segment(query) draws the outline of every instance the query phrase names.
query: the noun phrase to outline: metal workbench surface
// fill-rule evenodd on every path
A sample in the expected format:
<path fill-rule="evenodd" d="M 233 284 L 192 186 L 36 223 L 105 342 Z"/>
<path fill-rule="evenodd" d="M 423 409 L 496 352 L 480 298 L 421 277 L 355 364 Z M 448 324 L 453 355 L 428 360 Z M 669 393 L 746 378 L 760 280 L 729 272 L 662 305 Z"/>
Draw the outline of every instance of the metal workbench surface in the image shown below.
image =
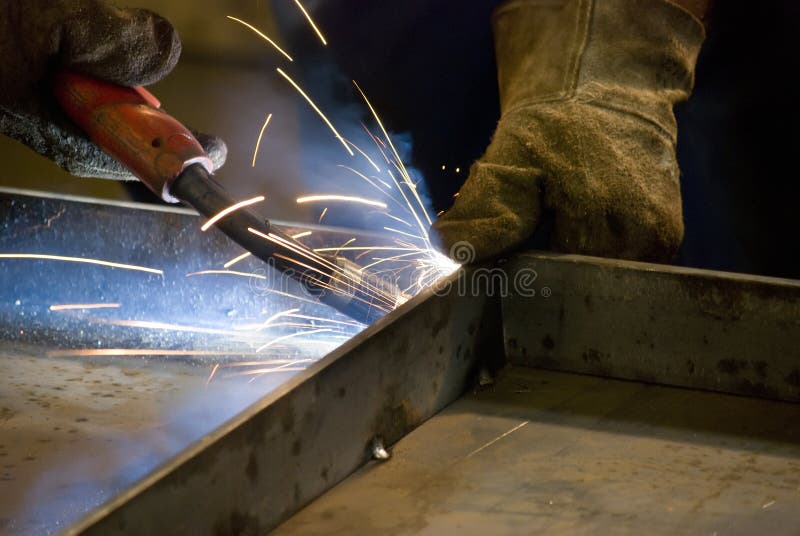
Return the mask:
<path fill-rule="evenodd" d="M 280 526 L 273 535 L 538 534 L 799 534 L 800 524 L 800 405 L 519 367 L 506 369 L 491 390 L 465 396 L 398 442 L 391 461 L 370 463 Z"/>

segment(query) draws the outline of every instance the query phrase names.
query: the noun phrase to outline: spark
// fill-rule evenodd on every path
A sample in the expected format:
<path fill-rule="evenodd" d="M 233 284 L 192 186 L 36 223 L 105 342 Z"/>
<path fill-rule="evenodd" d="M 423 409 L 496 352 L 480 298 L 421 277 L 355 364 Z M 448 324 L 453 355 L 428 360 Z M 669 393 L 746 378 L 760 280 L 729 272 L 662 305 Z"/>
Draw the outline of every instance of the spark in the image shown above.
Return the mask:
<path fill-rule="evenodd" d="M 320 216 L 318 220 L 318 224 L 319 224 L 323 221 L 322 220 L 328 211 L 328 207 L 325 207 Z"/>
<path fill-rule="evenodd" d="M 411 182 L 407 172 L 404 167 L 400 170 L 404 177 L 404 183 L 411 191 L 420 207 L 422 212 L 425 217 L 427 222 L 427 226 L 423 226 L 420 222 L 420 228 L 426 236 L 425 240 L 427 241 L 428 234 L 427 229 L 432 225 L 432 221 L 420 197 L 415 184 Z M 409 202 L 409 207 L 417 220 L 416 212 Z"/>
<path fill-rule="evenodd" d="M 422 240 L 424 240 L 424 238 L 420 236 L 411 234 L 400 230 L 385 226 L 383 228 L 388 231 L 397 233 L 408 237 L 417 239 Z"/>
<path fill-rule="evenodd" d="M 305 268 L 310 269 L 339 282 L 343 282 L 333 274 L 339 274 L 352 280 L 353 278 L 340 267 L 324 258 L 318 255 L 315 251 L 306 249 L 273 233 L 265 234 L 258 231 L 252 228 L 248 228 L 248 231 L 265 239 L 286 247 L 291 251 L 300 255 L 319 265 L 332 269 L 332 272 L 326 272 L 314 267 L 306 265 L 295 259 L 278 254 L 274 254 L 277 257 L 296 264 Z M 380 291 L 380 290 L 368 284 L 365 291 L 370 291 L 374 297 L 381 299 L 387 299 Z M 318 280 L 321 286 L 327 286 L 324 282 Z M 327 285 L 333 291 L 338 290 Z M 361 282 L 354 281 L 356 284 Z"/>
<path fill-rule="evenodd" d="M 319 252 L 327 252 L 343 250 L 352 251 L 362 250 L 363 251 L 377 251 L 381 250 L 402 251 L 412 251 L 417 252 L 424 251 L 419 248 L 413 247 L 403 247 L 381 246 L 361 246 L 357 247 L 335 247 L 317 248 L 312 251 Z"/>
<path fill-rule="evenodd" d="M 377 180 L 388 189 L 393 189 L 393 187 L 387 182 L 383 180 L 378 177 L 373 176 L 373 178 L 375 178 Z"/>
<path fill-rule="evenodd" d="M 335 279 L 340 282 L 342 281 L 333 276 L 333 275 L 322 270 L 304 263 L 298 260 L 276 252 L 275 257 L 297 265 L 301 267 L 318 273 L 325 277 L 330 277 L 330 279 Z M 329 289 L 335 292 L 338 290 L 335 287 L 315 277 L 311 277 L 307 274 L 305 274 L 305 282 L 312 282 L 317 283 L 324 288 Z"/>
<path fill-rule="evenodd" d="M 238 376 L 245 376 L 254 375 L 254 378 L 250 380 L 251 382 L 263 375 L 272 373 L 276 373 L 297 372 L 305 370 L 305 367 L 276 367 L 269 369 L 266 368 L 262 369 L 258 369 L 230 374 L 229 376 L 233 377 Z"/>
<path fill-rule="evenodd" d="M 276 253 L 274 257 L 282 259 L 295 264 L 301 267 L 318 273 L 329 280 L 325 281 L 318 278 L 309 276 L 309 274 L 305 274 L 305 278 L 306 282 L 314 283 L 319 286 L 335 293 L 340 293 L 341 289 L 330 283 L 331 280 L 342 285 L 349 286 L 355 284 L 361 284 L 364 282 L 355 280 L 351 275 L 338 269 L 341 275 L 351 280 L 352 283 L 345 282 L 334 274 L 329 273 L 281 254 Z M 382 291 L 369 284 L 365 284 L 362 291 L 370 296 L 375 300 L 380 300 L 386 303 L 389 303 L 388 297 L 380 292 Z M 351 299 L 355 299 L 371 306 L 371 303 L 358 296 L 351 296 Z M 374 305 L 382 307 L 375 303 Z"/>
<path fill-rule="evenodd" d="M 73 304 L 51 305 L 49 308 L 50 311 L 59 311 L 74 310 L 93 309 L 118 308 L 122 305 L 118 303 L 95 303 L 93 304 Z"/>
<path fill-rule="evenodd" d="M 287 327 L 298 328 L 305 328 L 314 327 L 312 323 L 292 322 L 276 322 L 266 327 L 270 328 Z M 247 324 L 236 325 L 232 328 L 237 331 L 260 331 L 265 329 L 263 323 L 249 323 Z"/>
<path fill-rule="evenodd" d="M 271 119 L 273 114 L 271 112 L 267 117 L 261 128 L 260 132 L 258 136 L 253 155 L 251 167 L 255 167 L 257 157 L 262 139 L 265 131 Z"/>
<path fill-rule="evenodd" d="M 374 259 L 376 262 L 363 266 L 361 270 L 366 270 L 375 266 L 382 263 L 387 262 L 396 261 L 402 258 L 414 255 L 418 255 L 420 253 L 417 251 L 413 251 L 411 252 L 384 258 L 376 258 Z"/>
<path fill-rule="evenodd" d="M 335 254 L 336 255 L 338 255 L 338 252 L 342 250 L 341 249 L 356 241 L 357 239 L 358 238 L 354 237 L 352 238 L 351 238 L 345 242 L 340 246 Z"/>
<path fill-rule="evenodd" d="M 327 322 L 336 324 L 357 327 L 364 327 L 360 322 L 354 320 L 348 321 L 344 321 L 328 318 L 318 317 L 293 313 L 286 315 L 290 317 L 309 320 Z"/>
<path fill-rule="evenodd" d="M 409 208 L 411 208 L 411 213 L 414 218 L 417 222 L 419 229 L 424 231 L 425 227 L 415 211 L 412 206 L 408 198 L 395 177 L 391 170 L 386 170 L 395 183 L 403 198 Z"/>
<path fill-rule="evenodd" d="M 384 152 L 385 144 L 376 136 L 362 123 L 361 124 L 368 135 L 373 141 L 377 147 L 387 164 L 391 164 L 391 162 Z"/>
<path fill-rule="evenodd" d="M 324 114 L 304 91 L 281 69 L 277 67 L 277 72 L 287 80 L 305 99 L 323 120 L 332 131 L 337 139 L 339 140 L 350 155 L 350 156 L 354 156 L 354 154 L 343 138 Z"/>
<path fill-rule="evenodd" d="M 405 220 L 404 220 L 386 212 L 387 213 L 383 213 L 384 215 L 409 227 L 413 227 L 413 225 Z"/>
<path fill-rule="evenodd" d="M 212 226 L 225 217 L 234 212 L 248 206 L 265 201 L 265 196 L 261 195 L 234 204 L 222 210 L 206 222 L 201 228 L 203 232 L 207 231 Z"/>
<path fill-rule="evenodd" d="M 372 133 L 364 124 L 365 123 L 361 123 L 362 127 L 365 129 L 368 134 L 378 146 L 379 149 L 383 148 L 383 149 L 387 148 L 386 144 L 379 138 Z M 387 163 L 390 163 L 390 159 L 386 158 Z"/>
<path fill-rule="evenodd" d="M 0 254 L 0 259 L 21 259 L 44 260 L 50 260 L 89 264 L 98 265 L 113 268 L 117 268 L 135 271 L 145 272 L 163 276 L 164 272 L 162 270 L 139 266 L 88 258 L 72 257 L 43 254 Z"/>
<path fill-rule="evenodd" d="M 246 252 L 234 258 L 227 262 L 222 266 L 226 269 L 227 269 L 252 255 L 250 252 Z"/>
<path fill-rule="evenodd" d="M 353 79 L 353 83 L 359 92 L 372 113 L 376 121 L 384 135 L 390 146 L 397 162 L 402 166 L 402 161 L 397 150 L 394 145 L 376 111 L 367 97 L 358 84 Z M 418 203 L 422 209 L 425 216 L 428 221 L 429 227 L 432 223 L 423 204 L 416 191 L 416 189 L 412 188 Z M 402 172 L 406 182 L 410 183 L 407 172 Z M 409 208 L 415 213 L 413 209 L 409 203 Z"/>
<path fill-rule="evenodd" d="M 217 364 L 215 364 L 206 382 L 206 386 L 208 386 L 218 369 L 219 369 L 220 365 L 218 362 Z"/>
<path fill-rule="evenodd" d="M 366 159 L 373 167 L 379 174 L 381 171 L 380 167 L 361 149 L 355 144 L 349 140 L 345 139 L 344 141 L 350 145 Z"/>
<path fill-rule="evenodd" d="M 45 223 L 34 226 L 26 229 L 28 231 L 36 231 L 40 229 L 51 229 L 54 222 L 62 217 L 66 211 L 66 207 L 62 207 L 57 213 L 50 217 L 45 219 Z"/>
<path fill-rule="evenodd" d="M 242 277 L 246 277 L 260 279 L 265 280 L 268 278 L 264 275 L 260 274 L 243 272 L 228 270 L 203 270 L 205 271 L 200 271 L 186 274 L 186 277 L 190 277 L 202 275 L 233 275 Z"/>
<path fill-rule="evenodd" d="M 255 366 L 277 365 L 281 365 L 292 364 L 296 363 L 301 360 L 293 359 L 269 359 L 271 360 L 248 361 L 240 362 L 228 363 L 221 365 L 221 368 L 233 368 Z"/>
<path fill-rule="evenodd" d="M 314 262 L 326 264 L 336 269 L 336 265 L 332 264 L 310 250 L 305 249 L 302 245 L 288 241 L 273 233 L 265 234 L 255 229 L 248 227 L 248 231 L 262 238 L 286 247 L 290 250 Z"/>
<path fill-rule="evenodd" d="M 256 350 L 256 352 L 260 352 L 269 347 L 279 342 L 292 338 L 303 335 L 311 335 L 313 334 L 333 331 L 328 328 L 322 328 L 308 331 L 303 331 L 297 332 L 276 338 L 263 345 Z"/>
<path fill-rule="evenodd" d="M 186 332 L 210 334 L 237 335 L 234 331 L 211 328 L 206 328 L 195 326 L 175 324 L 154 321 L 136 320 L 112 320 L 114 321 L 102 322 L 107 324 L 129 327 L 148 329 L 156 329 L 180 332 Z"/>
<path fill-rule="evenodd" d="M 399 206 L 404 209 L 404 205 L 395 197 L 386 191 L 376 184 L 369 178 L 363 174 L 356 170 L 348 166 L 343 165 L 339 164 L 338 167 L 342 168 L 351 172 L 357 176 L 361 178 L 381 193 L 386 196 Z M 376 177 L 372 177 L 377 180 L 388 189 L 392 189 L 391 185 L 380 179 Z"/>
<path fill-rule="evenodd" d="M 287 327 L 296 328 L 311 328 L 315 327 L 313 324 L 300 322 L 277 322 L 267 327 L 270 328 L 276 328 L 280 327 L 283 328 Z M 233 326 L 233 329 L 239 331 L 258 331 L 263 329 L 263 325 L 259 323 L 255 324 L 251 323 L 249 324 L 245 324 Z"/>
<path fill-rule="evenodd" d="M 412 247 L 418 249 L 416 250 L 425 251 L 423 250 L 411 243 L 406 241 L 403 239 L 398 238 L 394 240 L 397 245 L 398 245 L 406 247 Z"/>
<path fill-rule="evenodd" d="M 312 250 L 306 249 L 300 245 L 289 241 L 273 233 L 265 234 L 258 231 L 252 228 L 248 228 L 248 231 L 256 235 L 285 247 L 291 251 L 300 255 L 324 267 L 332 269 L 332 272 L 324 272 L 318 268 L 306 265 L 295 259 L 284 256 L 276 253 L 275 257 L 294 263 L 302 267 L 315 271 L 332 280 L 343 282 L 334 274 L 338 274 L 350 279 L 356 284 L 363 285 L 364 281 L 357 281 L 349 274 L 339 266 L 317 254 L 317 250 Z M 372 294 L 372 297 L 388 301 L 388 296 L 382 291 L 373 285 L 366 284 L 365 292 L 368 291 Z M 332 287 L 323 281 L 317 280 L 321 286 L 325 286 L 336 292 L 338 290 Z M 339 250 L 346 249 L 344 245 L 333 249 L 338 252 Z M 347 242 L 351 244 L 352 240 Z"/>
<path fill-rule="evenodd" d="M 360 172 L 348 166 L 340 164 L 337 167 L 347 170 L 366 181 L 369 184 L 382 193 L 386 194 L 386 192 L 378 186 L 370 179 Z"/>
<path fill-rule="evenodd" d="M 373 302 L 378 299 L 386 304 L 391 304 L 389 296 L 375 286 L 353 278 L 352 276 L 335 265 L 331 264 L 339 274 L 351 280 L 352 283 L 345 282 L 334 274 L 322 271 L 318 268 L 305 264 L 297 260 L 278 253 L 276 253 L 275 257 L 291 262 L 301 267 L 318 273 L 329 280 L 327 282 L 315 277 L 311 277 L 307 274 L 304 275 L 307 282 L 314 283 L 322 288 L 330 290 L 335 293 L 340 293 L 341 289 L 331 284 L 331 281 L 348 286 L 355 285 L 363 285 L 362 291 L 373 299 L 372 303 L 358 296 L 351 296 L 350 299 L 355 299 L 369 305 L 373 305 L 385 310 L 387 309 L 383 306 Z"/>
<path fill-rule="evenodd" d="M 317 26 L 314 22 L 310 15 L 303 6 L 299 0 L 294 0 L 298 7 L 306 18 L 324 46 L 327 46 L 327 42 L 321 32 Z"/>
<path fill-rule="evenodd" d="M 242 20 L 232 16 L 228 15 L 227 18 L 243 25 L 251 30 L 268 42 L 270 44 L 290 61 L 293 61 L 292 57 L 287 53 L 278 45 L 271 39 L 266 35 L 258 29 L 250 24 Z"/>
<path fill-rule="evenodd" d="M 270 326 L 271 323 L 279 318 L 290 315 L 296 313 L 301 310 L 297 308 L 279 312 L 271 316 L 263 323 L 259 329 L 264 329 Z"/>
<path fill-rule="evenodd" d="M 312 235 L 312 231 L 304 231 L 306 232 L 301 232 L 291 236 L 294 239 L 298 239 L 306 237 Z"/>
<path fill-rule="evenodd" d="M 357 203 L 378 207 L 379 208 L 386 209 L 387 207 L 386 203 L 355 196 L 333 195 L 329 195 L 314 195 L 297 198 L 296 202 L 299 204 L 323 201 L 337 201 Z"/>

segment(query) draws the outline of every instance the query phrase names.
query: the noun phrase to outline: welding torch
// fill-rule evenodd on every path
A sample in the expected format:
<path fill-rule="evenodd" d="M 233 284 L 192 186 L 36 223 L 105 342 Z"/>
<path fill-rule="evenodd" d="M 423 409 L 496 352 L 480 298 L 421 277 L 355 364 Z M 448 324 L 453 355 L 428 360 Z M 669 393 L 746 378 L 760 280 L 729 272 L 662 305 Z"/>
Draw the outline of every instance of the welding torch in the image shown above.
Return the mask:
<path fill-rule="evenodd" d="M 182 201 L 192 206 L 202 215 L 211 218 L 237 203 L 212 177 L 213 164 L 196 138 L 184 125 L 160 109 L 160 102 L 143 87 L 129 88 L 74 73 L 61 72 L 55 76 L 53 82 L 54 95 L 65 112 L 88 136 L 97 145 L 131 171 L 139 180 L 164 201 L 171 203 Z M 274 268 L 300 282 L 309 295 L 362 323 L 369 324 L 383 316 L 406 298 L 394 283 L 363 270 L 355 263 L 345 258 L 320 255 L 243 207 L 216 221 L 215 226 L 239 245 Z"/>

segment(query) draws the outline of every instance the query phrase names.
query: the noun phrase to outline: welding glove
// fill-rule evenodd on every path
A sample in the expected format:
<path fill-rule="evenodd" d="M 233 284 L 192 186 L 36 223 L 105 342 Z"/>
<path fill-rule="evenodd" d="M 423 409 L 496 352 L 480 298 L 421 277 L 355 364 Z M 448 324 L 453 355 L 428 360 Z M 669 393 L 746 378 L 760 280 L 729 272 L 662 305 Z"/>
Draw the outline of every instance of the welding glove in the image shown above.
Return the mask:
<path fill-rule="evenodd" d="M 510 251 L 531 237 L 543 221 L 550 221 L 550 248 L 564 252 L 653 261 L 668 261 L 676 252 L 683 238 L 682 208 L 675 148 L 677 128 L 672 106 L 688 97 L 693 85 L 695 62 L 705 35 L 702 23 L 682 8 L 663 0 L 512 0 L 497 8 L 493 20 L 502 114 L 492 141 L 483 157 L 475 163 L 453 207 L 433 225 L 433 236 L 439 237 L 442 249 L 461 262 L 479 260 Z"/>
<path fill-rule="evenodd" d="M 127 86 L 151 84 L 166 76 L 177 63 L 181 50 L 181 44 L 176 31 L 166 20 L 151 12 L 141 9 L 119 9 L 97 0 L 0 0 L 0 132 L 20 141 L 74 175 L 99 178 L 132 179 L 131 174 L 83 135 L 60 110 L 48 86 L 48 79 L 53 70 L 66 69 Z M 217 167 L 223 165 L 227 152 L 224 142 L 215 136 L 196 134 Z"/>

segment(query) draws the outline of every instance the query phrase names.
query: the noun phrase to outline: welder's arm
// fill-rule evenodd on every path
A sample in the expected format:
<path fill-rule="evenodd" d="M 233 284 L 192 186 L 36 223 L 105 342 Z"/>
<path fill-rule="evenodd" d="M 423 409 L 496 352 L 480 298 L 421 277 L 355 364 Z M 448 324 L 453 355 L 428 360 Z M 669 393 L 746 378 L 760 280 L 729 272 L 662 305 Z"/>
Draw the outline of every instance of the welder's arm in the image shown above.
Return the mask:
<path fill-rule="evenodd" d="M 166 76 L 177 63 L 181 50 L 181 44 L 176 31 L 166 20 L 151 12 L 140 9 L 120 9 L 98 0 L 0 0 L 0 132 L 20 141 L 75 175 L 119 179 L 133 179 L 130 173 L 91 142 L 64 116 L 52 96 L 49 75 L 58 70 L 69 70 L 128 86 L 151 84 Z M 217 137 L 199 134 L 199 138 L 217 167 L 225 163 L 226 145 Z"/>
<path fill-rule="evenodd" d="M 565 0 L 554 2 L 511 0 L 497 8 L 493 19 L 502 115 L 492 141 L 483 157 L 474 166 L 453 207 L 434 225 L 433 234 L 440 237 L 442 249 L 465 259 L 480 260 L 513 250 L 532 236 L 546 219 L 552 223 L 548 242 L 553 250 L 602 256 L 667 262 L 676 252 L 684 236 L 678 167 L 675 154 L 676 124 L 672 106 L 688 97 L 693 85 L 695 62 L 706 32 L 688 4 L 706 7 L 709 0 L 684 0 L 674 3 L 663 0 Z"/>

